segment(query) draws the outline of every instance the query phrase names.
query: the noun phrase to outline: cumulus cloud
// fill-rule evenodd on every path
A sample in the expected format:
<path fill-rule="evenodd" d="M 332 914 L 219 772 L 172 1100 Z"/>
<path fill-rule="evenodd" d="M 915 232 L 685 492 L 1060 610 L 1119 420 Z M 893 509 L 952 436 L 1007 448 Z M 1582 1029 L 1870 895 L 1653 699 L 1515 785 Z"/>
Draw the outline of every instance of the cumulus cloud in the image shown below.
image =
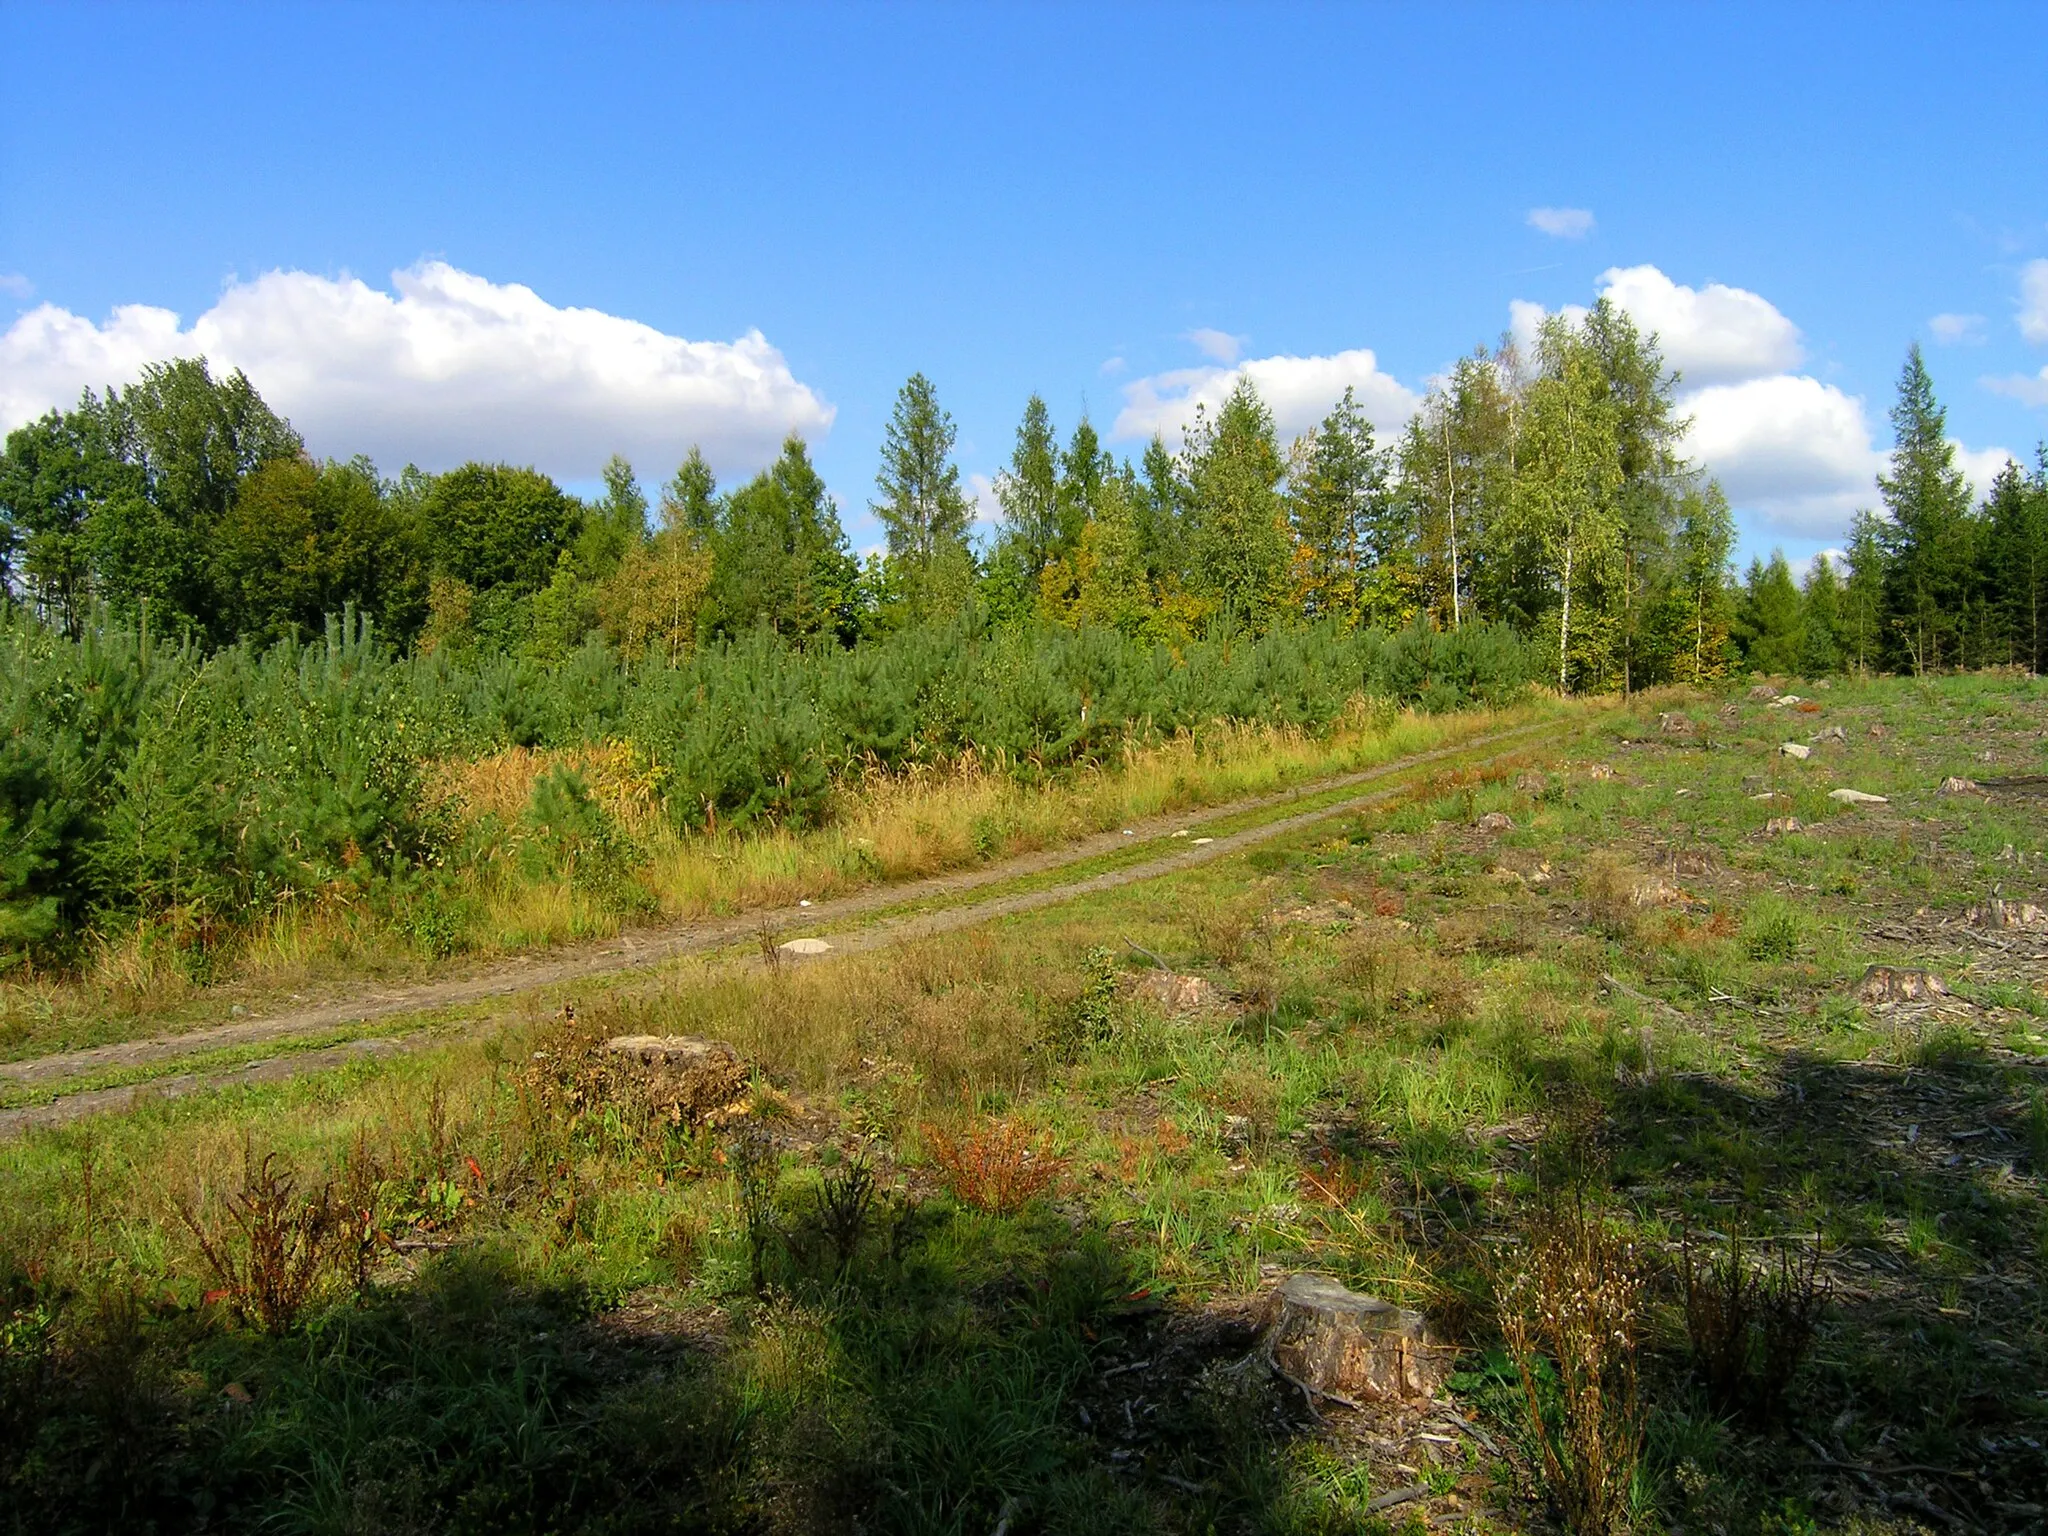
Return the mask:
<path fill-rule="evenodd" d="M 1982 343 L 1985 339 L 1985 316 L 1978 314 L 1941 313 L 1931 317 L 1927 323 L 1930 333 L 1937 342 L 1946 345 Z"/>
<path fill-rule="evenodd" d="M 1831 547 L 1815 551 L 1797 571 L 1799 579 L 1803 582 L 1811 577 L 1816 567 L 1824 560 L 1832 567 L 1838 576 L 1846 574 L 1848 567 L 1847 552 L 1842 548 Z"/>
<path fill-rule="evenodd" d="M 1887 468 L 1888 453 L 1878 445 L 1866 403 L 1834 386 L 1802 375 L 1782 375 L 1699 390 L 1682 398 L 1681 406 L 1693 419 L 1685 450 L 1719 481 L 1733 505 L 1755 512 L 1778 530 L 1801 537 L 1827 538 L 1840 533 L 1855 510 L 1878 505 L 1877 476 Z M 1956 464 L 1979 500 L 2012 454 L 2003 447 L 1975 448 L 1951 439 Z"/>
<path fill-rule="evenodd" d="M 1826 539 L 1841 533 L 1854 510 L 1877 504 L 1876 476 L 1886 465 L 1864 400 L 1794 370 L 1803 358 L 1799 329 L 1760 294 L 1716 282 L 1696 289 L 1676 282 L 1653 265 L 1609 269 L 1597 279 L 1598 290 L 1646 331 L 1656 333 L 1667 361 L 1683 375 L 1676 407 L 1692 422 L 1682 450 L 1719 481 L 1733 505 L 1787 536 Z M 2002 448 L 1972 449 L 1956 442 L 1957 462 L 1980 497 L 2008 455 Z M 1542 305 L 1519 300 L 1510 304 L 1510 334 L 1527 349 L 1546 313 Z M 2033 380 L 1988 382 L 2014 393 L 2033 390 Z M 1567 305 L 1562 312 L 1576 321 L 1586 310 Z M 2048 372 L 2039 390 L 2048 402 Z"/>
<path fill-rule="evenodd" d="M 1980 382 L 1991 391 L 2017 399 L 2026 404 L 2037 406 L 2048 406 L 2048 368 L 2044 368 L 2038 375 L 2018 374 L 1986 377 Z"/>
<path fill-rule="evenodd" d="M 1874 501 L 1874 477 L 1885 461 L 1873 443 L 1864 403 L 1834 386 L 1806 376 L 1786 374 L 1703 388 L 1687 395 L 1681 406 L 1693 419 L 1685 450 L 1720 482 L 1732 505 L 1757 511 L 1785 533 L 1824 538 L 1839 532 L 1851 512 Z"/>
<path fill-rule="evenodd" d="M 1186 333 L 1186 338 L 1205 356 L 1222 365 L 1234 365 L 1240 357 L 1244 338 L 1212 328 L 1198 328 Z"/>
<path fill-rule="evenodd" d="M 1124 404 L 1111 428 L 1114 438 L 1142 441 L 1158 433 L 1170 444 L 1177 444 L 1201 405 L 1212 417 L 1242 377 L 1249 378 L 1272 413 L 1283 443 L 1321 421 L 1348 388 L 1353 389 L 1361 410 L 1383 436 L 1399 431 L 1419 404 L 1418 396 L 1380 369 L 1372 349 L 1355 349 L 1324 356 L 1278 356 L 1248 360 L 1234 367 L 1206 367 L 1171 371 L 1135 380 L 1124 387 Z"/>
<path fill-rule="evenodd" d="M 2031 260 L 2021 270 L 2021 294 L 2017 323 L 2024 338 L 2032 342 L 2048 344 L 2048 258 Z"/>
<path fill-rule="evenodd" d="M 1976 497 L 1981 500 L 1989 490 L 1996 477 L 2015 456 L 2010 450 L 2000 447 L 1972 449 L 1952 439 L 1950 445 L 1955 452 L 1957 466 L 1970 484 Z"/>
<path fill-rule="evenodd" d="M 991 477 L 981 473 L 971 473 L 965 476 L 965 491 L 973 507 L 973 521 L 980 525 L 996 525 L 1002 520 L 1002 508 Z"/>
<path fill-rule="evenodd" d="M 1679 370 L 1688 388 L 1728 383 L 1789 371 L 1803 359 L 1799 329 L 1773 305 L 1754 292 L 1714 282 L 1697 289 L 1676 283 L 1653 265 L 1609 269 L 1597 279 L 1600 294 L 1628 314 L 1642 330 L 1657 334 L 1667 363 Z"/>
<path fill-rule="evenodd" d="M 230 287 L 187 329 L 169 309 L 128 304 L 99 324 L 46 303 L 20 316 L 0 338 L 0 430 L 75 400 L 82 389 L 129 383 L 148 362 L 204 354 L 217 369 L 240 368 L 321 454 L 369 453 L 380 465 L 444 468 L 474 457 L 530 463 L 563 479 L 592 479 L 609 453 L 622 452 L 647 471 L 664 473 L 696 443 L 724 474 L 752 469 L 772 457 L 785 434 L 823 435 L 835 410 L 793 375 L 783 355 L 756 330 L 729 342 L 690 341 L 596 309 L 554 306 L 522 284 L 498 284 L 438 261 L 394 273 L 390 293 L 353 278 L 278 271 Z"/>
<path fill-rule="evenodd" d="M 1593 214 L 1586 209 L 1558 207 L 1538 207 L 1528 210 L 1525 223 L 1552 238 L 1581 239 L 1590 233 L 1595 223 Z"/>

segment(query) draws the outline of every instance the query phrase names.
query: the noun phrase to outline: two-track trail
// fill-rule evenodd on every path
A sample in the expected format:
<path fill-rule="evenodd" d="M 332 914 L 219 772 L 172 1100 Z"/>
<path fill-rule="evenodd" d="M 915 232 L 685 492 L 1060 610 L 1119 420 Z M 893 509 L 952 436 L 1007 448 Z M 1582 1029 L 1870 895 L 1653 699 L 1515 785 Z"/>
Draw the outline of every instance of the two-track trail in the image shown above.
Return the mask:
<path fill-rule="evenodd" d="M 166 1074 L 60 1096 L 0 1112 L 0 1137 L 128 1107 L 141 1096 L 176 1097 L 198 1090 L 279 1079 L 369 1056 L 386 1056 L 447 1038 L 445 1030 L 425 1029 L 291 1051 L 291 1041 L 325 1037 L 378 1020 L 431 1014 L 651 969 L 682 959 L 732 950 L 731 964 L 760 964 L 761 940 L 829 934 L 830 954 L 804 960 L 808 964 L 939 934 L 1179 872 L 1398 797 L 1438 766 L 1493 767 L 1584 726 L 1583 718 L 1515 727 L 1277 792 L 1147 820 L 1051 849 L 967 870 L 866 889 L 840 898 L 628 933 L 603 942 L 500 960 L 463 974 L 407 985 L 367 988 L 342 998 L 272 1015 L 0 1064 L 0 1083 L 45 1089 L 82 1076 L 121 1073 L 163 1065 Z M 1149 844 L 1166 845 L 1150 857 L 1065 881 L 970 899 L 974 891 L 1011 885 Z M 214 1072 L 173 1070 L 180 1058 L 272 1043 L 287 1053 Z M 1196 841 L 1176 834 L 1312 800 L 1304 810 Z"/>

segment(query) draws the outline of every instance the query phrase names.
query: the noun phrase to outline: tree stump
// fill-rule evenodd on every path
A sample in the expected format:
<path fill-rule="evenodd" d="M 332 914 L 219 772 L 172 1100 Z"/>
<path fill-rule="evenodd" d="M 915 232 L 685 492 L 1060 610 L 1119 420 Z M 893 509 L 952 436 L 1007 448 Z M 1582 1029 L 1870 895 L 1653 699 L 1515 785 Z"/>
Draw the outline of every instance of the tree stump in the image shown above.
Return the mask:
<path fill-rule="evenodd" d="M 1856 996 L 1862 1002 L 1874 1004 L 1922 1002 L 1950 994 L 1949 990 L 1939 976 L 1925 970 L 1873 965 L 1866 970 L 1856 989 Z"/>
<path fill-rule="evenodd" d="M 616 1071 L 630 1083 L 634 1094 L 651 1109 L 666 1114 L 679 1123 L 694 1123 L 735 1104 L 746 1094 L 751 1078 L 750 1070 L 729 1044 L 697 1037 L 638 1035 L 608 1039 L 602 1049 Z"/>
<path fill-rule="evenodd" d="M 1441 1369 L 1421 1314 L 1351 1291 L 1327 1276 L 1305 1273 L 1291 1276 L 1271 1294 L 1265 1316 L 1265 1351 L 1275 1370 L 1287 1380 L 1311 1392 L 1354 1407 L 1373 1401 L 1427 1401 L 1441 1383 Z"/>
<path fill-rule="evenodd" d="M 1155 970 L 1139 974 L 1125 985 L 1131 995 L 1154 1003 L 1165 1013 L 1175 1016 L 1203 1011 L 1216 1005 L 1216 989 L 1206 978 Z"/>

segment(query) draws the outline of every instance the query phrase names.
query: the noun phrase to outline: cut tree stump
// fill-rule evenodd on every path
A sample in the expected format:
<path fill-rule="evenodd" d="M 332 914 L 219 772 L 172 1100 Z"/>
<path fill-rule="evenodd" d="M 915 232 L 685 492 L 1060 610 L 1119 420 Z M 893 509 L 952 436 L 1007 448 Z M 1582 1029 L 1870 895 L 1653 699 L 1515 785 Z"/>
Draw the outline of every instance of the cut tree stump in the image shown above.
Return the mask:
<path fill-rule="evenodd" d="M 1925 1001 L 1949 995 L 1949 990 L 1940 977 L 1926 970 L 1877 965 L 1868 968 L 1856 987 L 1856 996 L 1862 1002 L 1876 1004 Z"/>
<path fill-rule="evenodd" d="M 694 1123 L 736 1104 L 746 1095 L 751 1079 L 750 1069 L 729 1044 L 699 1037 L 636 1035 L 611 1038 L 601 1048 L 617 1073 L 631 1083 L 633 1093 L 651 1109 L 665 1113 L 678 1122 Z"/>
<path fill-rule="evenodd" d="M 1442 1382 L 1441 1367 L 1421 1314 L 1351 1291 L 1330 1277 L 1304 1272 L 1289 1277 L 1271 1295 L 1266 1308 L 1264 1350 L 1274 1369 L 1285 1379 L 1317 1395 L 1354 1407 L 1373 1401 L 1428 1401 Z"/>
<path fill-rule="evenodd" d="M 1204 977 L 1155 970 L 1138 974 L 1125 984 L 1130 995 L 1153 1002 L 1165 1013 L 1175 1016 L 1200 1012 L 1217 1005 L 1217 994 L 1214 985 Z"/>

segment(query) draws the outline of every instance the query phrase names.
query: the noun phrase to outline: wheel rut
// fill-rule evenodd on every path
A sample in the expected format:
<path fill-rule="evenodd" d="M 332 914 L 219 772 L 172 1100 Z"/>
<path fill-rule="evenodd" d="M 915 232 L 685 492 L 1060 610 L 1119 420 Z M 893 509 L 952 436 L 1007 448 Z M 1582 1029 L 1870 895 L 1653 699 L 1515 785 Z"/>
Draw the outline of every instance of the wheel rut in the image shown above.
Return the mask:
<path fill-rule="evenodd" d="M 87 1074 L 172 1063 L 205 1052 L 304 1039 L 386 1019 L 457 1009 L 552 988 L 650 970 L 693 956 L 708 957 L 751 941 L 829 934 L 830 953 L 782 963 L 816 964 L 1040 909 L 1197 867 L 1315 824 L 1394 800 L 1424 771 L 1455 759 L 1490 767 L 1579 728 L 1582 721 L 1546 721 L 1494 733 L 1273 793 L 1160 817 L 996 864 L 873 888 L 804 905 L 762 909 L 732 917 L 633 931 L 600 943 L 495 961 L 470 973 L 407 985 L 367 988 L 345 998 L 214 1026 L 0 1064 L 0 1083 L 44 1088 Z M 296 1051 L 212 1072 L 173 1073 L 0 1111 L 0 1137 L 126 1108 L 143 1098 L 174 1098 L 206 1089 L 269 1081 L 425 1046 L 446 1037 L 449 1029 L 424 1029 Z M 957 898 L 1140 846 L 1150 840 L 1169 844 L 1158 856 L 1067 882 L 960 903 Z M 1172 837 L 1175 833 L 1308 799 L 1319 802 L 1310 808 L 1194 844 Z M 741 954 L 732 963 L 760 966 L 760 955 Z M 955 902 L 919 912 L 919 903 Z"/>

